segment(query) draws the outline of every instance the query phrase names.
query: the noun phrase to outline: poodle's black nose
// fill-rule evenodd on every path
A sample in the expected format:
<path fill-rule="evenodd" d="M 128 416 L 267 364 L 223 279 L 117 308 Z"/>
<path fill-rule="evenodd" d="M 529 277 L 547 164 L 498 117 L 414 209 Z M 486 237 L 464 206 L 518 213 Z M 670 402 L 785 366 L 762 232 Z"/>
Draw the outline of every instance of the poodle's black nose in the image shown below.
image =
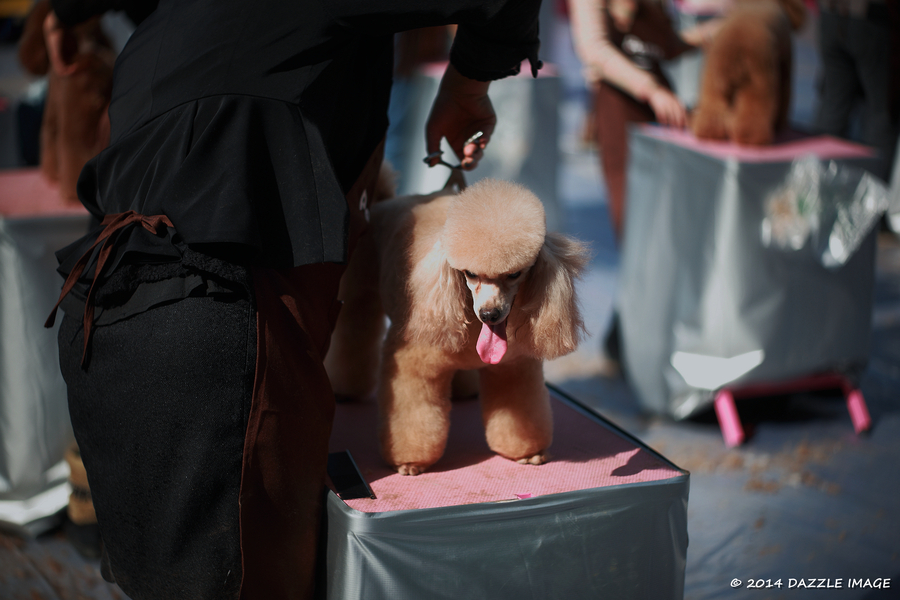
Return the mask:
<path fill-rule="evenodd" d="M 480 318 L 483 323 L 487 323 L 494 324 L 500 319 L 501 315 L 501 311 L 497 307 L 492 309 L 484 309 L 480 311 Z"/>

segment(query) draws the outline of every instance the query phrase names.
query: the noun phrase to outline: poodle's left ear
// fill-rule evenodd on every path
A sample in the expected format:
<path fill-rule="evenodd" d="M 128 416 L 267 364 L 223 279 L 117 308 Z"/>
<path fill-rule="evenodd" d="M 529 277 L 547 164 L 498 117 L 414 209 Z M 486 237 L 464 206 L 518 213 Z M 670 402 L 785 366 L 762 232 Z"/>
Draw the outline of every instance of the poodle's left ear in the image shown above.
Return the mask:
<path fill-rule="evenodd" d="M 544 359 L 551 359 L 571 353 L 575 350 L 585 331 L 576 296 L 575 283 L 582 273 L 589 259 L 589 252 L 584 244 L 565 235 L 550 233 L 546 237 L 535 264 L 531 268 L 520 294 L 524 295 L 520 306 L 525 322 L 521 331 L 527 334 L 535 356 Z"/>
<path fill-rule="evenodd" d="M 798 31 L 804 24 L 806 20 L 807 10 L 803 0 L 781 0 L 781 4 L 789 20 L 794 31 Z"/>

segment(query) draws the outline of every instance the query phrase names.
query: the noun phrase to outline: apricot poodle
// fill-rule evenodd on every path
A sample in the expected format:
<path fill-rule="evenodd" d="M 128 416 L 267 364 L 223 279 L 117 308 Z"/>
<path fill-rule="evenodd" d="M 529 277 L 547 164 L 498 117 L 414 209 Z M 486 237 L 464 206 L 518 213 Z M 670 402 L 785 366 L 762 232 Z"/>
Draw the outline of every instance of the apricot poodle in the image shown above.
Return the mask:
<path fill-rule="evenodd" d="M 378 391 L 381 450 L 386 461 L 404 475 L 417 475 L 432 465 L 443 455 L 448 432 L 452 381 L 455 374 L 477 370 L 484 425 L 489 448 L 506 458 L 529 464 L 542 464 L 552 440 L 552 416 L 543 376 L 543 361 L 573 352 L 584 331 L 574 284 L 588 262 L 587 250 L 579 241 L 546 231 L 544 209 L 536 195 L 519 185 L 495 180 L 483 180 L 457 194 L 448 188 L 432 195 L 397 198 L 375 205 L 371 210 L 370 236 L 363 239 L 347 272 L 356 282 L 343 290 L 345 305 L 333 339 L 335 344 L 327 362 L 337 394 L 363 397 L 375 383 L 374 371 L 381 334 L 377 315 L 382 309 L 391 322 L 382 346 Z"/>
<path fill-rule="evenodd" d="M 775 132 L 786 128 L 791 94 L 792 45 L 791 32 L 800 28 L 805 20 L 805 7 L 802 0 L 737 0 L 722 23 L 721 27 L 708 49 L 697 106 L 691 118 L 691 127 L 696 136 L 701 139 L 728 140 L 745 145 L 764 145 L 772 143 Z"/>

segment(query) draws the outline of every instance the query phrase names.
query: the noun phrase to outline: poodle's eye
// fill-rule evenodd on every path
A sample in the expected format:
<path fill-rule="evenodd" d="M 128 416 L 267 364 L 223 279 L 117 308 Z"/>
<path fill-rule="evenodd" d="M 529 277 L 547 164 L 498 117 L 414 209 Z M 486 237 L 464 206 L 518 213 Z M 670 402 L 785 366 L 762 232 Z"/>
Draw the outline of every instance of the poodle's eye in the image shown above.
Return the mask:
<path fill-rule="evenodd" d="M 507 279 L 516 279 L 520 277 L 523 271 L 519 271 L 514 273 L 510 274 L 507 275 Z"/>
<path fill-rule="evenodd" d="M 464 271 L 465 276 L 469 279 L 473 279 L 477 276 L 473 273 L 467 270 Z"/>

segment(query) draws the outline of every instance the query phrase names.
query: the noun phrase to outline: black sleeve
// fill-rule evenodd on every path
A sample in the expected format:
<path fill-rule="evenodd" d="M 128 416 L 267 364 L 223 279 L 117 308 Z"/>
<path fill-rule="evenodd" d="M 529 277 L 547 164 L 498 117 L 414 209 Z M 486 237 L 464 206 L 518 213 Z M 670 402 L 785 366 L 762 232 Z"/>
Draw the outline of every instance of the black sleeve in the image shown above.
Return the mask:
<path fill-rule="evenodd" d="M 61 22 L 65 25 L 72 26 L 111 10 L 123 11 L 136 26 L 154 11 L 159 0 L 50 0 L 54 11 Z"/>
<path fill-rule="evenodd" d="M 499 12 L 482 22 L 472 22 L 460 23 L 451 50 L 450 60 L 460 73 L 469 78 L 481 81 L 490 81 L 517 74 L 523 60 L 529 59 L 532 75 L 536 77 L 541 64 L 538 55 L 540 45 L 538 20 L 541 0 L 514 0 L 505 4 Z"/>
<path fill-rule="evenodd" d="M 539 42 L 538 19 L 542 0 L 320 0 L 321 6 L 342 29 L 364 35 L 392 34 L 401 31 L 438 25 L 457 24 L 458 29 L 451 51 L 450 62 L 464 75 L 472 79 L 489 81 L 518 73 L 522 60 L 529 59 L 534 75 L 540 66 L 538 58 Z"/>

